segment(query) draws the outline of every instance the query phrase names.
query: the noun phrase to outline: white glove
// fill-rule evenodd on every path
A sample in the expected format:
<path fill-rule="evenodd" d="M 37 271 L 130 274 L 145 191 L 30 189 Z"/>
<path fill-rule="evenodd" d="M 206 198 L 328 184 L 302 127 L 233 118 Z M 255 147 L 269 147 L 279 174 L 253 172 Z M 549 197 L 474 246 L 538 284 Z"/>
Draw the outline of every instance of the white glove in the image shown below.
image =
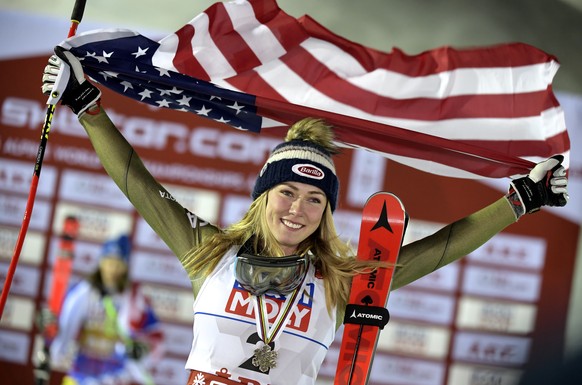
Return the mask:
<path fill-rule="evenodd" d="M 91 83 L 85 79 L 84 73 L 81 65 L 78 59 L 72 53 L 59 46 L 55 46 L 55 54 L 50 57 L 44 71 L 42 79 L 43 83 L 42 88 L 43 93 L 49 95 L 48 104 L 54 105 L 60 101 L 64 105 L 70 107 L 75 114 L 80 115 L 88 109 L 98 103 L 101 96 L 101 91 Z"/>
<path fill-rule="evenodd" d="M 519 215 L 538 211 L 543 206 L 565 206 L 569 198 L 567 191 L 567 182 L 566 170 L 561 164 L 564 156 L 558 155 L 537 164 L 528 175 L 523 177 L 512 180 L 510 189 L 508 195 L 510 202 L 515 206 L 521 206 L 522 209 Z"/>

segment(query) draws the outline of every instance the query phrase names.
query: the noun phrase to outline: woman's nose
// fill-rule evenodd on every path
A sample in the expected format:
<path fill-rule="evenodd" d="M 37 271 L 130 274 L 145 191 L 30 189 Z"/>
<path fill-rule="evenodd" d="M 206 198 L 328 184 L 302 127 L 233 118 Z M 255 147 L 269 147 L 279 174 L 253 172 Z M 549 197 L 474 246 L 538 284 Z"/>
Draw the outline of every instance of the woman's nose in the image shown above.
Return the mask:
<path fill-rule="evenodd" d="M 292 214 L 296 215 L 301 212 L 301 199 L 295 199 L 291 204 L 290 208 L 289 209 L 289 213 Z"/>

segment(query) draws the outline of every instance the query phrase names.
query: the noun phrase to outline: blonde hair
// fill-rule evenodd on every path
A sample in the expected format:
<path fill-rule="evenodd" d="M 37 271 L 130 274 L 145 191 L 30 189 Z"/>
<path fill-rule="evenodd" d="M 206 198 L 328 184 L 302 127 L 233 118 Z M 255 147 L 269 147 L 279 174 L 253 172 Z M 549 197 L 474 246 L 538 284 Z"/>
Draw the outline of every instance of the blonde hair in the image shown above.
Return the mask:
<path fill-rule="evenodd" d="M 241 220 L 216 233 L 185 255 L 182 262 L 191 279 L 204 278 L 212 272 L 226 252 L 234 246 L 240 246 L 252 238 L 254 251 L 260 255 L 277 257 L 285 255 L 268 226 L 266 212 L 268 190 L 253 201 L 249 209 Z M 370 271 L 383 265 L 376 262 L 363 262 L 355 260 L 352 248 L 338 237 L 329 203 L 325 209 L 318 229 L 298 245 L 296 254 L 305 255 L 309 250 L 313 255 L 313 262 L 324 280 L 325 294 L 328 311 L 337 306 L 345 306 L 348 299 L 352 277 L 357 274 Z M 320 119 L 306 118 L 291 126 L 285 140 L 308 140 L 323 147 L 332 154 L 338 153 L 338 149 L 333 142 L 334 137 L 330 126 Z"/>

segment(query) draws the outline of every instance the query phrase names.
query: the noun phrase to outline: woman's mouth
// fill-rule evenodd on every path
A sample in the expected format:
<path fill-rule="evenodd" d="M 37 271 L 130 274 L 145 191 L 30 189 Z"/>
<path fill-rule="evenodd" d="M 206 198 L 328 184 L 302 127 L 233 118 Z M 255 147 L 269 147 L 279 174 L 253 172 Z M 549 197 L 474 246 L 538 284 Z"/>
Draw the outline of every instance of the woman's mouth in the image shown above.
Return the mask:
<path fill-rule="evenodd" d="M 282 219 L 281 221 L 285 226 L 290 228 L 293 229 L 299 229 L 303 227 L 303 225 L 296 223 L 290 221 L 285 219 Z"/>

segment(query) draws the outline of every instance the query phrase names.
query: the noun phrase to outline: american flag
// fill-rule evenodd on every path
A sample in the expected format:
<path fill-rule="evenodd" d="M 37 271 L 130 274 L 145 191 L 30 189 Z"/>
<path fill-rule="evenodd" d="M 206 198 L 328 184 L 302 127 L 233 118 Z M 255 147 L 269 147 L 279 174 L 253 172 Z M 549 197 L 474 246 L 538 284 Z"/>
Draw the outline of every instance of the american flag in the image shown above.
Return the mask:
<path fill-rule="evenodd" d="M 307 116 L 321 117 L 334 125 L 339 145 L 367 149 L 399 162 L 431 173 L 462 178 L 504 177 L 527 173 L 534 163 L 556 154 L 564 155 L 567 168 L 570 148 L 563 112 L 552 90 L 551 83 L 559 65 L 555 57 L 527 44 L 512 43 L 486 47 L 459 49 L 444 47 L 409 56 L 397 48 L 385 53 L 360 45 L 331 32 L 306 15 L 296 19 L 280 9 L 275 0 L 239 0 L 214 4 L 176 32 L 156 42 L 133 31 L 121 29 L 100 30 L 87 32 L 60 43 L 80 59 L 86 74 L 96 81 L 124 95 L 148 104 L 191 112 L 236 128 L 256 132 L 273 127 L 287 126 Z"/>

